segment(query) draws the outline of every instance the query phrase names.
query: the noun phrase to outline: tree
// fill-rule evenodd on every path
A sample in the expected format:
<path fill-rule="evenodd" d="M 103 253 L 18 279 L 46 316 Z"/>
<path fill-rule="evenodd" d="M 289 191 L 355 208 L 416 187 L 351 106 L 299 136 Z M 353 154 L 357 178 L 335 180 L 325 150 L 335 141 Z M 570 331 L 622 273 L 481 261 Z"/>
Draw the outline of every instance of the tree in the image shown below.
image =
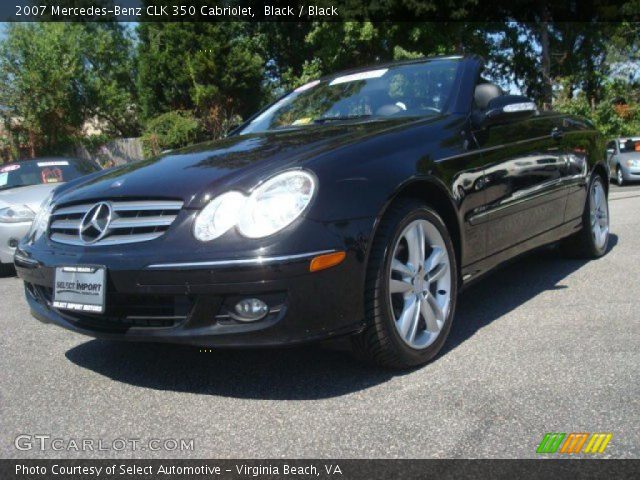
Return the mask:
<path fill-rule="evenodd" d="M 491 42 L 484 24 L 462 22 L 408 22 L 392 23 L 354 22 L 314 22 L 305 37 L 303 51 L 313 52 L 313 58 L 306 57 L 301 64 L 301 68 L 293 68 L 292 72 L 300 72 L 298 77 L 291 75 L 284 79 L 291 86 L 298 84 L 314 75 L 324 74 L 338 70 L 362 66 L 378 62 L 435 55 L 474 53 L 481 55 L 488 55 Z"/>
<path fill-rule="evenodd" d="M 107 134 L 119 135 L 136 132 L 134 92 L 127 74 L 130 63 L 128 41 L 120 26 L 113 24 L 36 23 L 22 24 L 13 23 L 7 27 L 6 37 L 0 44 L 0 103 L 3 107 L 2 116 L 15 141 L 28 145 L 28 155 L 61 151 L 81 134 L 85 122 L 90 119 L 99 122 Z"/>
<path fill-rule="evenodd" d="M 139 115 L 135 80 L 136 76 L 136 61 L 134 43 L 130 32 L 119 23 L 89 23 L 83 25 L 83 34 L 87 44 L 84 49 L 85 81 L 88 114 L 97 118 L 101 123 L 106 135 L 131 137 L 140 134 Z"/>
<path fill-rule="evenodd" d="M 138 28 L 139 41 L 138 58 L 138 87 L 143 117 L 147 119 L 172 110 L 193 110 L 204 122 L 206 128 L 213 132 L 219 124 L 235 115 L 246 116 L 257 109 L 262 101 L 265 62 L 254 39 L 248 35 L 248 25 L 243 23 L 219 22 L 215 23 L 141 23 Z"/>
<path fill-rule="evenodd" d="M 70 25 L 59 23 L 43 24 L 9 24 L 7 31 L 7 37 L 0 47 L 0 102 L 5 108 L 3 115 L 5 122 L 10 129 L 25 136 L 32 157 L 41 149 L 48 151 L 55 147 L 59 142 L 79 133 L 84 120 L 83 109 L 84 102 L 81 81 L 83 74 L 82 57 L 79 50 L 80 42 L 79 38 L 80 30 Z"/>

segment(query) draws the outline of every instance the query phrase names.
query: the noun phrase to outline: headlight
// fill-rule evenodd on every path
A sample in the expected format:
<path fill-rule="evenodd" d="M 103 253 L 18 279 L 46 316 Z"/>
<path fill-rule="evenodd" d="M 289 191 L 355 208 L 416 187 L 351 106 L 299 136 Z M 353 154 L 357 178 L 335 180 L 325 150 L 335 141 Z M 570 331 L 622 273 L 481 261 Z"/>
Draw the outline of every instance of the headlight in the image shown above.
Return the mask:
<path fill-rule="evenodd" d="M 27 235 L 30 241 L 36 241 L 47 229 L 53 205 L 52 199 L 54 194 L 52 192 L 42 203 L 32 223 L 29 233 Z"/>
<path fill-rule="evenodd" d="M 310 173 L 299 170 L 293 170 L 275 176 L 260 185 L 247 197 L 238 192 L 228 192 L 214 199 L 199 213 L 194 225 L 194 234 L 197 239 L 203 241 L 209 241 L 220 236 L 234 226 L 238 228 L 239 233 L 246 237 L 253 238 L 262 238 L 273 234 L 281 230 L 290 224 L 302 214 L 311 201 L 316 190 L 316 183 L 314 178 Z"/>
<path fill-rule="evenodd" d="M 271 178 L 254 190 L 243 210 L 238 222 L 238 228 L 241 234 L 250 238 L 259 238 L 268 236 L 284 228 L 298 218 L 309 204 L 315 191 L 315 182 L 313 177 L 308 173 L 301 171 L 289 171 Z"/>
<path fill-rule="evenodd" d="M 631 160 L 627 160 L 627 163 L 628 167 L 636 167 L 640 166 L 640 160 L 630 159 Z"/>
<path fill-rule="evenodd" d="M 28 206 L 24 205 L 12 205 L 14 206 L 7 207 L 0 209 L 0 223 L 13 223 L 28 222 L 34 220 L 35 214 Z"/>
<path fill-rule="evenodd" d="M 194 234 L 197 239 L 203 241 L 210 241 L 220 236 L 237 224 L 238 216 L 246 202 L 246 198 L 242 193 L 232 191 L 221 195 L 212 200 L 197 216 L 194 227 Z"/>

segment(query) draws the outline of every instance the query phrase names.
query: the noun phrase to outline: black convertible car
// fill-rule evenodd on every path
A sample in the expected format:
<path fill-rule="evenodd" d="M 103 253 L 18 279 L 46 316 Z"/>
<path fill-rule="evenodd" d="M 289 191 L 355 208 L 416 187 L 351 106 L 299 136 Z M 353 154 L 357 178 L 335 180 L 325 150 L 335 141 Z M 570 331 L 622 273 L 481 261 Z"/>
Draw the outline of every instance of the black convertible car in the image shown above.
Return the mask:
<path fill-rule="evenodd" d="M 482 77 L 482 60 L 474 56 L 429 58 L 343 72 L 303 85 L 254 116 L 225 139 L 180 150 L 150 160 L 87 176 L 63 185 L 49 198 L 16 252 L 14 265 L 25 282 L 27 299 L 35 317 L 87 335 L 118 340 L 175 342 L 219 347 L 276 346 L 349 335 L 360 356 L 386 366 L 405 367 L 425 363 L 439 352 L 452 325 L 459 289 L 509 258 L 541 245 L 560 240 L 569 254 L 596 258 L 606 253 L 608 238 L 608 178 L 603 141 L 588 121 L 571 115 L 539 111 L 527 97 L 508 95 Z"/>

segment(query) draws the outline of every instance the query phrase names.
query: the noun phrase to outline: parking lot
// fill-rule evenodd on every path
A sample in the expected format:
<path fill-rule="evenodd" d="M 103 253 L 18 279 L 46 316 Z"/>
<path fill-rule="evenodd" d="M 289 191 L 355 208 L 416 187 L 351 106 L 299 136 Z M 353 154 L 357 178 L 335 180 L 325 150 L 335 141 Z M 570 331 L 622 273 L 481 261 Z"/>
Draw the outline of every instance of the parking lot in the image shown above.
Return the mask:
<path fill-rule="evenodd" d="M 612 187 L 610 252 L 599 261 L 565 260 L 556 249 L 545 249 L 501 269 L 462 294 L 453 330 L 443 354 L 424 368 L 401 374 L 360 365 L 344 351 L 314 347 L 274 350 L 202 352 L 196 348 L 160 345 L 124 344 L 95 340 L 37 322 L 30 316 L 23 297 L 21 281 L 14 277 L 0 279 L 1 324 L 0 447 L 2 457 L 33 458 L 80 457 L 84 458 L 179 457 L 183 458 L 384 457 L 534 457 L 537 445 L 546 432 L 610 432 L 614 435 L 604 457 L 640 457 L 640 315 L 637 307 L 640 296 L 640 186 L 620 188 Z M 136 451 L 16 450 L 14 440 L 21 434 L 80 439 L 194 439 L 193 451 Z"/>

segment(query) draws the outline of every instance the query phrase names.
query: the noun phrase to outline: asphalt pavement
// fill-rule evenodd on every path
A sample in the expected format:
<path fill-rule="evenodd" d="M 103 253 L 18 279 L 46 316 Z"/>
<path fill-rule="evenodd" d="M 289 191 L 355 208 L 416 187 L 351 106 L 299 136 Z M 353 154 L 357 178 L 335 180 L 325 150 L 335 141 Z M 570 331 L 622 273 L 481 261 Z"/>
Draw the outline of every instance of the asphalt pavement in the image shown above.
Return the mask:
<path fill-rule="evenodd" d="M 342 351 L 316 347 L 290 349 L 201 352 L 198 348 L 99 341 L 43 324 L 31 318 L 23 296 L 21 282 L 15 278 L 0 278 L 0 456 L 15 458 L 241 458 L 480 457 L 535 457 L 538 444 L 546 432 L 611 432 L 613 436 L 603 457 L 640 457 L 640 239 L 640 186 L 612 188 L 610 208 L 612 234 L 609 253 L 597 261 L 566 260 L 556 249 L 544 249 L 502 268 L 462 294 L 452 333 L 441 356 L 425 367 L 401 374 L 364 366 Z M 164 450 L 150 450 L 149 439 L 193 441 L 191 449 L 177 449 L 163 442 Z M 57 450 L 40 448 L 34 434 L 60 438 Z M 73 448 L 83 440 L 103 441 L 100 452 Z M 119 438 L 141 447 L 120 449 Z"/>

